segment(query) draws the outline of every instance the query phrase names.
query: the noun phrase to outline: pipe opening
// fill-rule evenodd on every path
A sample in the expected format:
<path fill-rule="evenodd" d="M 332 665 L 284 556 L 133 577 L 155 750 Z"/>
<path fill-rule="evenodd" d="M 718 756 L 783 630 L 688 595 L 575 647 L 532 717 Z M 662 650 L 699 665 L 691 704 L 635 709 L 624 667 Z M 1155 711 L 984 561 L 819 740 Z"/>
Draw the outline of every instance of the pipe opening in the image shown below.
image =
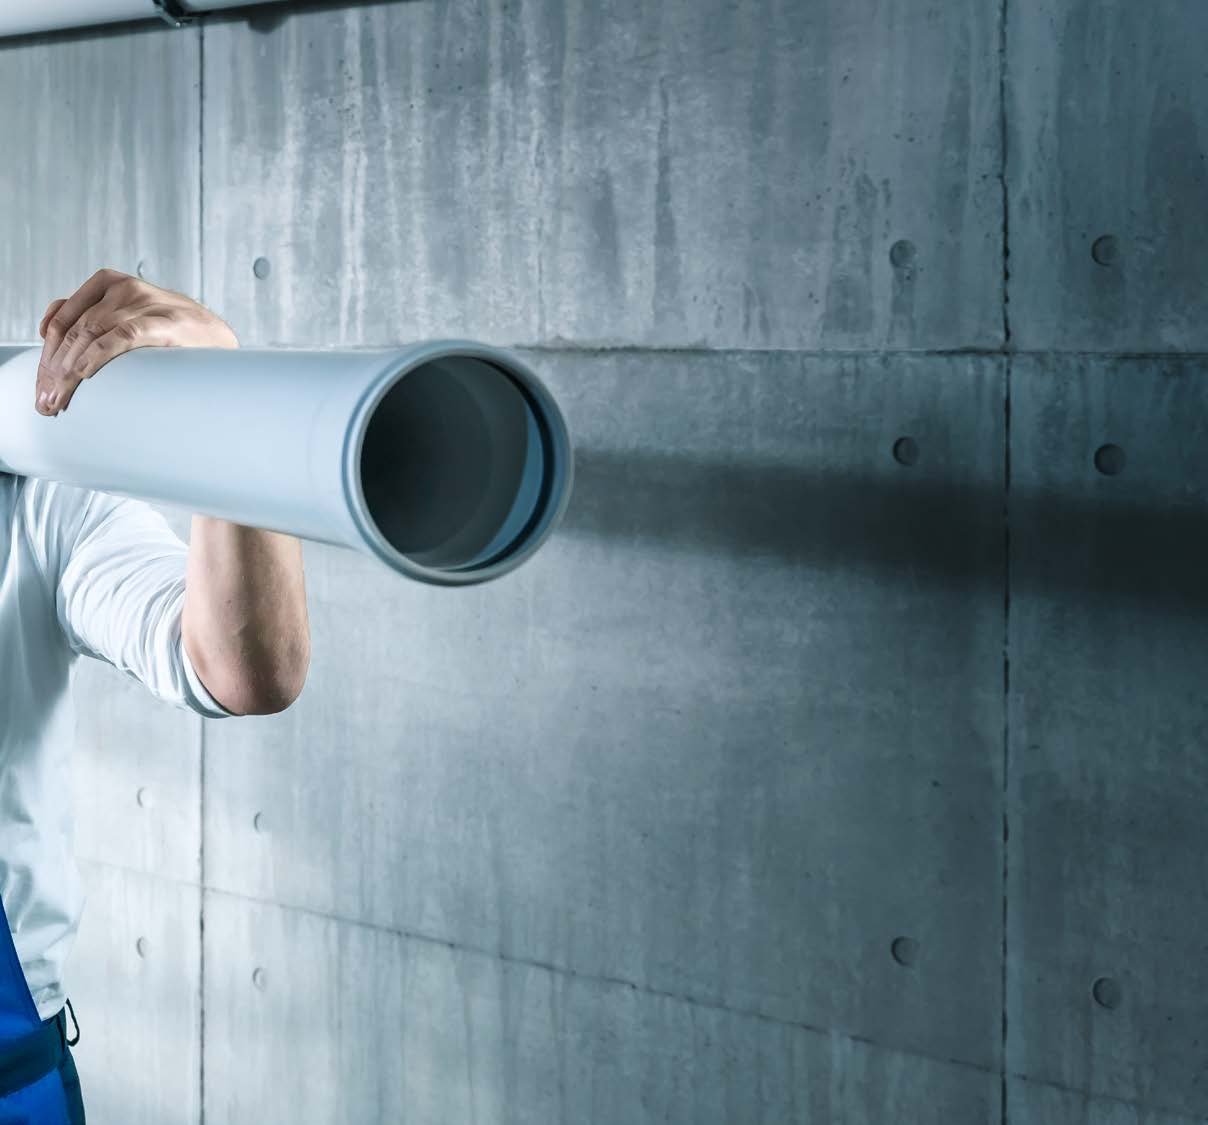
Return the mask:
<path fill-rule="evenodd" d="M 366 426 L 360 457 L 361 484 L 369 516 L 385 540 L 397 551 L 419 566 L 450 571 L 469 571 L 493 564 L 522 546 L 548 500 L 550 458 L 542 426 L 526 392 L 504 369 L 479 359 L 454 356 L 431 360 L 407 372 L 381 397 Z"/>

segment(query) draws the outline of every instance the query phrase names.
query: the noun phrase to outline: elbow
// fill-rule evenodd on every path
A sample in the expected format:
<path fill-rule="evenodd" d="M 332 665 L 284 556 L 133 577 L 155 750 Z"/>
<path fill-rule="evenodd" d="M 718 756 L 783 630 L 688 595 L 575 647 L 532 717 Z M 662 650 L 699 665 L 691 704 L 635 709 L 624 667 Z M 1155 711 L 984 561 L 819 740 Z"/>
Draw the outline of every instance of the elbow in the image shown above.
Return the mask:
<path fill-rule="evenodd" d="M 252 687 L 244 701 L 245 709 L 242 713 L 249 715 L 271 715 L 283 713 L 300 697 L 305 683 L 309 664 L 309 652 L 303 652 L 293 659 L 253 678 Z"/>
<path fill-rule="evenodd" d="M 279 714 L 287 710 L 301 696 L 309 666 L 309 645 L 303 645 L 280 658 L 258 664 L 224 668 L 216 677 L 217 682 L 210 692 L 228 710 L 238 716 L 265 716 Z"/>
<path fill-rule="evenodd" d="M 242 694 L 237 701 L 237 706 L 228 706 L 235 714 L 243 716 L 264 716 L 280 714 L 288 709 L 301 694 L 302 685 L 291 680 L 283 680 Z"/>
<path fill-rule="evenodd" d="M 296 699 L 298 695 L 281 692 L 257 697 L 250 699 L 239 709 L 231 708 L 237 716 L 268 716 L 280 714 L 289 708 Z"/>
<path fill-rule="evenodd" d="M 220 699 L 224 706 L 236 716 L 266 716 L 279 714 L 287 710 L 301 694 L 301 686 L 290 682 L 282 681 L 259 686 L 253 689 L 236 690 L 227 698 Z"/>

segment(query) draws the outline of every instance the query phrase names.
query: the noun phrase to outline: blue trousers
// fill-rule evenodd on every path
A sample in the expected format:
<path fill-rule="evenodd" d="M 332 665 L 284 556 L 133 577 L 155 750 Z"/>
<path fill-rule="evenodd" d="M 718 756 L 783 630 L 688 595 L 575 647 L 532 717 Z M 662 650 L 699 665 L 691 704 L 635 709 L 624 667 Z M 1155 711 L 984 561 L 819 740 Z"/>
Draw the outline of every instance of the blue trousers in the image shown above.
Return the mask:
<path fill-rule="evenodd" d="M 85 1113 L 78 1073 L 67 1039 L 66 1006 L 54 1016 L 43 1022 L 44 1026 L 53 1024 L 60 1039 L 63 1053 L 62 1060 L 56 1069 L 63 1088 L 67 1104 L 69 1125 L 85 1125 Z M 76 1030 L 78 1040 L 78 1026 Z"/>
<path fill-rule="evenodd" d="M 45 1021 L 40 1019 L 22 969 L 3 907 L 0 901 L 0 1000 L 0 1125 L 84 1125 L 85 1119 L 78 1075 L 67 1039 L 65 1009 Z"/>

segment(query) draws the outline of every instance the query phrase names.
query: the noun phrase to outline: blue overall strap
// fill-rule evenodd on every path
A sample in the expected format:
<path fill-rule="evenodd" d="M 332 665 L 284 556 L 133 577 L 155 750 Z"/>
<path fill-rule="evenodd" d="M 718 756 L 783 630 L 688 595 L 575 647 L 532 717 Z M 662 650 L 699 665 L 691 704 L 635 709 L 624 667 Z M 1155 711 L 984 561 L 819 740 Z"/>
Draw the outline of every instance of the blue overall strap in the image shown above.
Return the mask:
<path fill-rule="evenodd" d="M 57 1066 L 65 1049 L 56 1019 L 44 1022 L 40 1019 L 21 966 L 3 905 L 0 900 L 0 1055 L 0 1125 L 71 1125 L 65 1090 Z M 3 1083 L 6 1072 L 11 1085 Z"/>

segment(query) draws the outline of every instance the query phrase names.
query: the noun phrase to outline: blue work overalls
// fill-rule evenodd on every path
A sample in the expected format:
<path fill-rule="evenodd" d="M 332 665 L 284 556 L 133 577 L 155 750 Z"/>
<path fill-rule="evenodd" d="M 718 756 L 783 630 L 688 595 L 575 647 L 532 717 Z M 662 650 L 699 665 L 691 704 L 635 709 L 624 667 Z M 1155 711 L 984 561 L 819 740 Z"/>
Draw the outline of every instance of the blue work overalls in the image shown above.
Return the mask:
<path fill-rule="evenodd" d="M 4 910 L 0 901 L 0 1071 L 0 1125 L 83 1125 L 84 1115 L 78 1079 L 69 1046 L 66 1036 L 66 1018 L 63 1010 L 46 1021 L 40 1019 L 23 972 Z"/>

